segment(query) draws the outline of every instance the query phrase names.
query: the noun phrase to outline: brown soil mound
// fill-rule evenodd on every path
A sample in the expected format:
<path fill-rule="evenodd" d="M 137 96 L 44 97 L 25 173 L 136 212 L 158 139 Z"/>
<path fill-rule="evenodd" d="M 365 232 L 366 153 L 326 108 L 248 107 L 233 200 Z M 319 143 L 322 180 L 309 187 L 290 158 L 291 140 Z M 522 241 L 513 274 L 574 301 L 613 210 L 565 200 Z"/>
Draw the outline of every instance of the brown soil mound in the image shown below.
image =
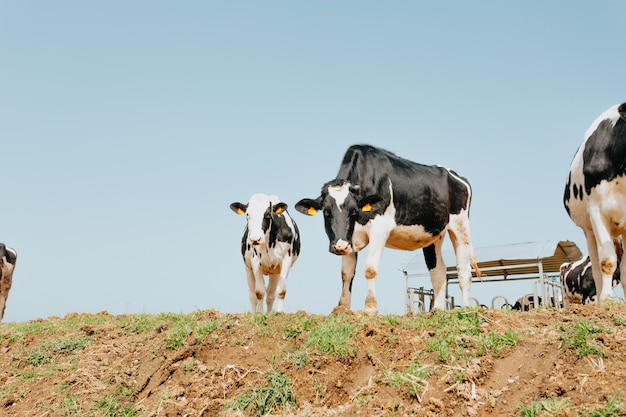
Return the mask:
<path fill-rule="evenodd" d="M 602 409 L 607 416 L 625 416 L 626 393 L 626 303 L 611 303 L 601 306 L 575 306 L 565 310 L 541 309 L 529 312 L 505 312 L 488 308 L 407 316 L 371 316 L 347 312 L 327 316 L 298 313 L 261 315 L 227 314 L 205 310 L 188 315 L 125 316 L 72 314 L 66 317 L 0 325 L 0 416 L 187 416 L 284 415 L 310 416 L 333 415 L 516 416 L 534 408 L 536 416 L 578 416 Z M 461 314 L 473 315 L 476 325 L 453 335 L 444 327 Z M 349 331 L 344 342 L 315 340 L 319 327 L 333 324 L 329 334 Z"/>

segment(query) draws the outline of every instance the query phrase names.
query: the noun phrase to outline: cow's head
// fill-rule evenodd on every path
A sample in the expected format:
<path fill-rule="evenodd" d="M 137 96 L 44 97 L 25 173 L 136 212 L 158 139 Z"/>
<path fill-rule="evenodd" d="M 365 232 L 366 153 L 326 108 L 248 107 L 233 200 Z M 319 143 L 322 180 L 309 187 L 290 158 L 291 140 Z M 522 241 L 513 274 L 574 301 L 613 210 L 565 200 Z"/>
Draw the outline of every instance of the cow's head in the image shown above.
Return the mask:
<path fill-rule="evenodd" d="M 236 214 L 246 214 L 247 222 L 247 232 L 249 243 L 253 245 L 257 245 L 265 243 L 267 233 L 271 228 L 275 217 L 287 209 L 287 205 L 281 201 L 274 195 L 270 196 L 263 194 L 254 194 L 246 204 L 235 202 L 229 206 Z"/>
<path fill-rule="evenodd" d="M 329 252 L 340 255 L 350 254 L 353 250 L 352 243 L 352 237 L 356 223 L 364 225 L 384 210 L 384 200 L 377 195 L 360 196 L 360 187 L 342 179 L 336 179 L 323 185 L 321 195 L 316 199 L 301 199 L 295 206 L 296 210 L 306 215 L 313 216 L 319 211 L 323 212 L 326 233 L 329 239 Z"/>

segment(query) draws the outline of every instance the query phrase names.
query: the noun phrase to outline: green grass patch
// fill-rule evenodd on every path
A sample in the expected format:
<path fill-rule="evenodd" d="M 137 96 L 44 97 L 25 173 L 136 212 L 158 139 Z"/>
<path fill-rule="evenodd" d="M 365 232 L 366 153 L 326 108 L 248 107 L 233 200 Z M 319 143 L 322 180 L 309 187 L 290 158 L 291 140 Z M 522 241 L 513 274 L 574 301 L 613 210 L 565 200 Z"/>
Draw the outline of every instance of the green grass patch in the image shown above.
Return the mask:
<path fill-rule="evenodd" d="M 309 331 L 315 323 L 315 319 L 313 317 L 301 316 L 290 317 L 290 320 L 285 322 L 281 329 L 281 336 L 283 340 L 291 339 L 295 339 L 303 333 Z"/>
<path fill-rule="evenodd" d="M 520 412 L 519 417 L 560 417 L 568 414 L 572 411 L 571 400 L 567 398 L 552 398 L 539 401 L 534 401 L 527 407 L 523 405 L 518 405 Z M 620 399 L 618 394 L 614 394 L 607 399 L 607 403 L 603 406 L 590 411 L 585 411 L 586 406 L 577 407 L 579 411 L 575 415 L 581 417 L 622 417 L 626 416 L 626 412 Z"/>
<path fill-rule="evenodd" d="M 95 415 L 106 417 L 134 417 L 138 414 L 135 406 L 129 403 L 123 403 L 113 394 L 109 394 L 97 401 L 94 410 L 97 414 Z"/>
<path fill-rule="evenodd" d="M 521 335 L 517 332 L 508 328 L 504 334 L 493 332 L 480 334 L 476 339 L 477 351 L 477 356 L 483 356 L 489 354 L 499 355 L 506 347 L 515 346 L 522 339 Z"/>
<path fill-rule="evenodd" d="M 626 416 L 626 410 L 623 403 L 620 398 L 618 393 L 612 395 L 608 398 L 607 403 L 604 407 L 598 408 L 588 413 L 586 416 L 591 417 L 622 417 Z"/>
<path fill-rule="evenodd" d="M 332 315 L 325 320 L 311 327 L 307 335 L 306 340 L 302 347 L 305 349 L 314 349 L 324 354 L 334 354 L 339 357 L 355 355 L 354 337 L 358 330 L 357 326 L 351 323 L 343 315 Z"/>
<path fill-rule="evenodd" d="M 415 363 L 401 371 L 393 371 L 389 370 L 384 372 L 383 378 L 387 384 L 394 388 L 400 388 L 404 387 L 411 396 L 421 401 L 421 397 L 428 385 L 427 379 L 432 375 L 432 368 L 426 365 Z"/>
<path fill-rule="evenodd" d="M 79 338 L 56 339 L 45 341 L 40 344 L 36 347 L 27 351 L 24 360 L 29 364 L 36 367 L 43 365 L 50 362 L 54 362 L 57 356 L 70 354 L 77 350 L 82 350 L 87 346 L 89 339 L 82 337 L 77 337 Z"/>
<path fill-rule="evenodd" d="M 256 388 L 234 399 L 227 407 L 228 410 L 237 410 L 247 415 L 251 415 L 262 416 L 270 414 L 280 413 L 288 410 L 296 405 L 296 401 L 292 382 L 284 373 L 272 372 L 267 377 L 267 385 Z"/>
<path fill-rule="evenodd" d="M 212 334 L 222 327 L 227 328 L 229 326 L 219 319 L 205 318 L 203 313 L 193 313 L 191 314 L 167 314 L 159 315 L 159 319 L 157 329 L 166 329 L 167 333 L 166 344 L 167 349 L 177 350 L 190 345 L 200 344 L 204 342 L 208 335 Z"/>
<path fill-rule="evenodd" d="M 567 348 L 574 350 L 579 358 L 586 356 L 593 355 L 605 356 L 602 345 L 595 337 L 604 331 L 604 329 L 595 325 L 594 323 L 587 319 L 581 319 L 566 325 L 564 324 L 560 326 L 560 337 Z"/>

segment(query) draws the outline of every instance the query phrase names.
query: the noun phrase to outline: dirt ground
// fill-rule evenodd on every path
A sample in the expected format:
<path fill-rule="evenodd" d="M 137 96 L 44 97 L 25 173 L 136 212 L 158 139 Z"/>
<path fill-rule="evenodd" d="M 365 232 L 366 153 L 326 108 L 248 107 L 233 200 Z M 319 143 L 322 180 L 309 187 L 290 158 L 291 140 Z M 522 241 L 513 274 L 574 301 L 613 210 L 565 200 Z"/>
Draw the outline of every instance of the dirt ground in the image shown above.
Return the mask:
<path fill-rule="evenodd" d="M 289 406 L 266 411 L 264 415 L 338 416 L 519 416 L 534 403 L 552 404 L 530 415 L 581 416 L 616 402 L 618 406 L 612 415 L 625 415 L 626 393 L 626 303 L 616 303 L 602 306 L 573 306 L 563 310 L 543 309 L 527 312 L 475 309 L 481 320 L 480 331 L 504 334 L 509 330 L 521 335 L 517 342 L 495 353 L 475 354 L 475 348 L 461 336 L 457 343 L 467 345 L 468 358 L 466 363 L 456 357 L 443 362 L 427 345 L 437 328 L 408 326 L 415 316 L 365 318 L 360 312 L 341 312 L 342 321 L 355 324 L 359 330 L 349 342 L 355 349 L 346 355 L 310 353 L 300 366 L 295 354 L 306 342 L 307 332 L 302 323 L 321 323 L 338 314 L 312 315 L 302 312 L 267 315 L 258 320 L 249 314 L 225 314 L 215 311 L 194 312 L 195 323 L 220 323 L 220 328 L 206 331 L 207 337 L 201 338 L 197 330 L 173 344 L 174 321 L 165 319 L 161 325 L 136 331 L 139 321 L 136 316 L 86 315 L 76 314 L 19 324 L 0 324 L 0 388 L 0 416 L 229 416 L 262 414 L 252 408 L 244 412 L 227 408 L 233 401 L 266 385 L 270 375 L 283 374 L 291 384 L 293 397 Z M 583 321 L 593 323 L 594 330 L 590 336 L 600 349 L 597 354 L 581 355 L 562 338 L 562 326 Z M 403 375 L 397 385 L 389 382 L 390 371 L 400 371 L 416 364 L 429 370 L 428 377 L 417 382 Z M 53 339 L 58 346 L 48 358 L 43 348 L 53 346 Z M 77 346 L 63 345 L 63 340 L 85 341 Z"/>

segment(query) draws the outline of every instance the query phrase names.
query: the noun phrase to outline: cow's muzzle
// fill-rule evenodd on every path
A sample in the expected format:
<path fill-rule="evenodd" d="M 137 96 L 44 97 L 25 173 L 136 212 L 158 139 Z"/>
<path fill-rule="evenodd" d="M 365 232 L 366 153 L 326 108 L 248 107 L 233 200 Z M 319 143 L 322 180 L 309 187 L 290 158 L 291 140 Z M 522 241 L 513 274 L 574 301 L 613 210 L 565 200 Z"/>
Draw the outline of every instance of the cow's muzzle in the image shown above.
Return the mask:
<path fill-rule="evenodd" d="M 256 246 L 261 244 L 262 242 L 263 244 L 263 236 L 256 238 L 249 238 L 249 241 L 251 245 Z"/>
<path fill-rule="evenodd" d="M 330 252 L 337 255 L 344 255 L 348 254 L 352 252 L 352 247 L 350 243 L 344 240 L 340 240 L 335 243 L 330 245 Z"/>

